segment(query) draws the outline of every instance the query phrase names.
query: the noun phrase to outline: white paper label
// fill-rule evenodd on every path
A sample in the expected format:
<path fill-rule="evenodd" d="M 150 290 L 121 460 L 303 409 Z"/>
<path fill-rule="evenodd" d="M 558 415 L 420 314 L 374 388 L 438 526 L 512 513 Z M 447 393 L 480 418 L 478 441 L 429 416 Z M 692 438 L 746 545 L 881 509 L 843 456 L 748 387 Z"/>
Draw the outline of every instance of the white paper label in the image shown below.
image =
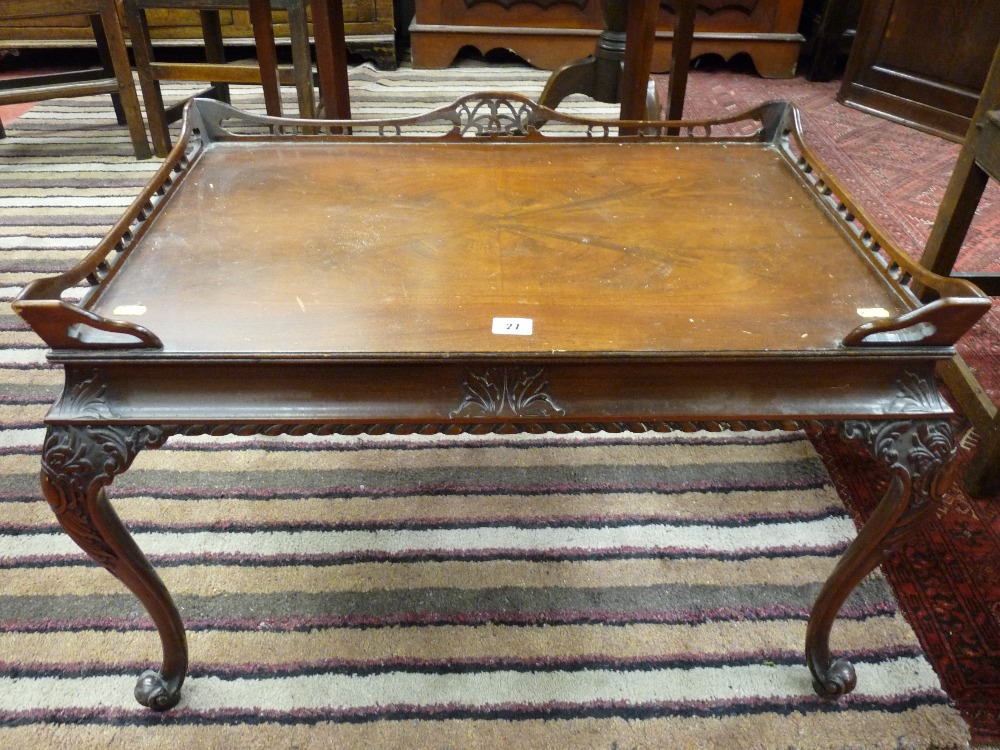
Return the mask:
<path fill-rule="evenodd" d="M 138 316 L 143 315 L 146 311 L 146 307 L 143 305 L 124 305 L 114 307 L 113 314 L 117 316 Z"/>
<path fill-rule="evenodd" d="M 857 308 L 858 315 L 865 318 L 885 318 L 890 317 L 889 311 L 883 308 Z"/>
<path fill-rule="evenodd" d="M 492 333 L 499 335 L 523 335 L 528 336 L 532 335 L 533 329 L 533 320 L 524 318 L 508 318 L 494 317 L 492 325 Z"/>

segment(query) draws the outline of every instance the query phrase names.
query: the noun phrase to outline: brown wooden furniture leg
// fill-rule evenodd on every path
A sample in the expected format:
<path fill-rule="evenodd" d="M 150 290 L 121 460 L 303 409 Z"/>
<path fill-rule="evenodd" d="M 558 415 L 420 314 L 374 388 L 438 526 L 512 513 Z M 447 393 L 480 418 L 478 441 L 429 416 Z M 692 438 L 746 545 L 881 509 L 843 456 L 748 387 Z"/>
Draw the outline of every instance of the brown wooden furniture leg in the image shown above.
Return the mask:
<path fill-rule="evenodd" d="M 956 453 L 951 422 L 945 420 L 881 421 L 852 421 L 844 422 L 841 432 L 843 439 L 862 441 L 876 457 L 888 465 L 891 477 L 890 485 L 878 506 L 849 547 L 820 591 L 809 620 L 806 637 L 806 657 L 818 694 L 834 697 L 849 693 L 857 683 L 854 667 L 846 660 L 832 657 L 829 647 L 830 629 L 843 603 L 858 584 L 917 529 L 926 516 L 938 506 L 951 482 L 953 461 Z"/>
<path fill-rule="evenodd" d="M 555 108 L 570 94 L 582 94 L 602 102 L 622 104 L 621 119 L 659 119 L 659 107 L 654 94 L 651 100 L 647 93 L 659 6 L 647 0 L 601 0 L 606 26 L 599 37 L 594 55 L 566 65 L 553 73 L 548 80 L 539 101 L 544 106 Z M 681 119 L 693 44 L 694 24 L 697 5 L 696 0 L 679 0 L 677 24 L 674 31 L 671 71 L 668 88 L 668 119 Z"/>
<path fill-rule="evenodd" d="M 270 0 L 249 0 L 249 9 L 254 35 L 267 114 L 273 116 L 281 116 L 281 102 L 279 78 L 277 64 L 277 54 L 271 12 Z"/>
<path fill-rule="evenodd" d="M 106 70 L 112 70 L 113 66 L 107 38 L 104 32 L 103 21 L 100 15 L 90 15 L 89 20 L 95 39 L 98 55 L 102 68 Z M 114 93 L 110 95 L 117 122 L 122 125 L 126 124 L 125 114 L 119 93 Z"/>
<path fill-rule="evenodd" d="M 184 626 L 169 592 L 108 503 L 104 489 L 118 475 L 126 471 L 141 449 L 160 447 L 169 435 L 165 429 L 147 426 L 49 426 L 43 448 L 41 480 L 43 492 L 63 529 L 89 556 L 122 581 L 141 601 L 158 629 L 163 652 L 162 668 L 143 672 L 136 685 L 135 698 L 142 704 L 159 711 L 176 706 L 187 670 L 188 654 Z M 950 420 L 879 421 L 849 420 L 840 428 L 843 438 L 861 441 L 890 468 L 891 482 L 884 497 L 839 562 L 818 595 L 807 626 L 805 654 L 818 694 L 834 698 L 853 691 L 857 679 L 852 663 L 830 655 L 829 636 L 841 606 L 858 584 L 919 527 L 925 517 L 937 507 L 951 482 L 955 448 Z"/>
<path fill-rule="evenodd" d="M 316 118 L 316 109 L 313 90 L 312 59 L 309 37 L 309 31 L 305 3 L 289 3 L 287 10 L 291 52 L 299 110 L 299 115 L 304 118 Z"/>
<path fill-rule="evenodd" d="M 311 4 L 318 71 L 324 117 L 330 119 L 346 120 L 351 118 L 350 101 L 347 72 L 347 50 L 344 32 L 344 18 L 341 0 L 311 0 Z"/>
<path fill-rule="evenodd" d="M 207 62 L 218 64 L 225 64 L 226 58 L 219 10 L 208 9 L 199 11 L 200 20 L 205 49 L 205 58 Z M 213 96 L 227 103 L 231 102 L 229 83 L 214 80 L 211 84 L 215 91 Z"/>
<path fill-rule="evenodd" d="M 132 74 L 116 4 L 111 1 L 101 3 L 100 20 L 101 31 L 92 21 L 99 52 L 109 63 L 119 83 L 119 93 L 112 96 L 119 122 L 127 125 L 136 157 L 142 159 L 149 158 L 151 154 L 138 98 L 134 86 L 120 84 L 124 80 L 131 81 Z"/>
<path fill-rule="evenodd" d="M 157 710 L 167 710 L 178 702 L 188 663 L 186 637 L 179 613 L 165 586 L 107 501 L 104 488 L 129 467 L 140 449 L 160 447 L 168 435 L 164 429 L 145 426 L 49 426 L 43 448 L 41 478 L 42 490 L 63 529 L 87 554 L 125 584 L 140 600 L 153 620 L 161 640 L 163 660 L 160 670 L 149 670 L 141 675 L 135 687 L 135 697 L 142 704 Z"/>
<path fill-rule="evenodd" d="M 160 82 L 153 77 L 150 71 L 153 61 L 153 53 L 147 19 L 144 12 L 136 3 L 128 2 L 124 4 L 126 18 L 141 89 L 146 108 L 146 117 L 154 151 L 161 158 L 166 156 L 170 149 L 170 140 L 167 120 Z"/>
<path fill-rule="evenodd" d="M 968 493 L 975 497 L 990 497 L 1000 493 L 1000 414 L 983 428 L 980 437 L 979 446 L 963 478 L 963 486 Z"/>
<path fill-rule="evenodd" d="M 614 103 L 619 102 L 619 89 L 622 63 L 625 58 L 627 15 L 628 0 L 602 0 L 601 4 L 606 26 L 599 36 L 594 55 L 570 63 L 555 71 L 549 78 L 539 100 L 540 104 L 554 109 L 567 97 L 573 94 L 582 94 L 601 102 Z"/>
<path fill-rule="evenodd" d="M 695 2 L 682 1 L 677 8 L 677 19 L 672 50 L 672 59 L 668 87 L 666 120 L 678 120 L 682 118 L 692 51 L 695 20 L 697 6 Z M 679 134 L 679 129 L 668 129 L 669 136 Z"/>
<path fill-rule="evenodd" d="M 626 27 L 625 54 L 620 86 L 620 120 L 637 120 L 648 119 L 647 95 L 650 79 L 649 75 L 655 38 L 656 21 L 659 13 L 659 0 L 629 0 Z"/>

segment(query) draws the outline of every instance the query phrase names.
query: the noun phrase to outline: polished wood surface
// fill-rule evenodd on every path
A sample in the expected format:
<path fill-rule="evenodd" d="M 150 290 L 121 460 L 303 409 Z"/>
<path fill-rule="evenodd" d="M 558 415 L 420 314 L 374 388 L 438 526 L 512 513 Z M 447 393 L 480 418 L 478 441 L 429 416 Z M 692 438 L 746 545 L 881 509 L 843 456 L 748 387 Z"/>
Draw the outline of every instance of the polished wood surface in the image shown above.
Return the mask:
<path fill-rule="evenodd" d="M 167 351 L 477 352 L 482 351 L 835 351 L 844 335 L 865 321 L 858 309 L 881 308 L 894 315 L 907 309 L 896 294 L 866 271 L 866 262 L 822 214 L 777 152 L 746 143 L 715 151 L 698 144 L 601 144 L 467 143 L 429 144 L 274 145 L 265 158 L 253 149 L 213 148 L 192 168 L 181 191 L 134 247 L 128 269 L 105 288 L 93 312 L 112 317 L 116 308 L 143 305 L 147 311 L 135 320 L 157 332 Z M 490 331 L 493 317 L 533 318 L 533 336 L 495 336 Z"/>
<path fill-rule="evenodd" d="M 180 144 L 102 243 L 70 271 L 30 283 L 11 305 L 53 349 L 49 359 L 65 369 L 64 391 L 47 416 L 40 487 L 65 532 L 141 599 L 161 639 L 163 662 L 139 676 L 134 695 L 141 704 L 165 711 L 178 703 L 189 662 L 183 620 L 166 587 L 113 511 L 105 489 L 144 449 L 161 447 L 171 435 L 309 434 L 832 429 L 869 447 L 891 477 L 881 504 L 823 585 L 810 615 L 803 653 L 818 694 L 833 699 L 855 688 L 855 668 L 830 650 L 830 634 L 840 608 L 860 581 L 940 506 L 950 483 L 955 450 L 951 408 L 937 390 L 933 367 L 955 355 L 954 343 L 990 306 L 984 295 L 964 280 L 938 277 L 919 266 L 871 224 L 802 140 L 793 107 L 775 102 L 725 120 L 692 123 L 604 122 L 568 117 L 517 95 L 475 94 L 425 116 L 390 122 L 338 121 L 323 124 L 247 116 L 209 99 L 192 105 Z M 916 281 L 940 297 L 922 305 L 909 288 Z M 79 305 L 62 298 L 65 290 L 86 290 Z M 709 135 L 732 126 L 746 135 Z M 421 134 L 442 119 L 439 135 Z"/>

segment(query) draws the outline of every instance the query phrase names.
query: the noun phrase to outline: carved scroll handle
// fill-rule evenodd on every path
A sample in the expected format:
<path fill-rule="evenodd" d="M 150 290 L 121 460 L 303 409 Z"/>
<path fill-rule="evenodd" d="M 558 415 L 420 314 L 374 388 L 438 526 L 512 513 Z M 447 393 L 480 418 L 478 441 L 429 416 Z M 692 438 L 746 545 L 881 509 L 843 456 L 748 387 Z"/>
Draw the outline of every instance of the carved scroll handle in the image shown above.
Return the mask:
<path fill-rule="evenodd" d="M 843 342 L 844 346 L 864 346 L 894 344 L 941 346 L 952 345 L 985 314 L 991 305 L 990 300 L 984 296 L 949 297 L 936 300 L 919 308 L 893 318 L 888 318 L 867 322 L 859 326 L 844 337 Z"/>
<path fill-rule="evenodd" d="M 25 299 L 39 293 L 30 283 L 18 299 L 12 303 L 12 307 L 51 348 L 58 349 L 83 349 L 90 348 L 107 349 L 162 348 L 162 342 L 153 332 L 142 326 L 128 322 L 106 318 L 61 300 Z M 88 330 L 101 332 L 107 335 L 94 335 L 88 340 L 82 336 Z"/>

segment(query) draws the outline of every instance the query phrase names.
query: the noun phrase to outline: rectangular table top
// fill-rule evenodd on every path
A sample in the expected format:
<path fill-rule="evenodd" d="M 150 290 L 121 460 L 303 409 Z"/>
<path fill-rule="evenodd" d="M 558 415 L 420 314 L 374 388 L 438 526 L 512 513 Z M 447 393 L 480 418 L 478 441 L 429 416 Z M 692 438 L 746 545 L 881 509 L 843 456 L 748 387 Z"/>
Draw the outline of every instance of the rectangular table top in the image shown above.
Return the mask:
<path fill-rule="evenodd" d="M 99 315 L 137 322 L 158 334 L 166 352 L 293 352 L 346 353 L 835 351 L 844 335 L 872 316 L 896 316 L 908 308 L 823 210 L 774 146 L 661 142 L 469 142 L 215 144 L 207 148 L 91 309 Z M 530 336 L 494 332 L 497 319 L 531 320 Z"/>
<path fill-rule="evenodd" d="M 433 362 L 489 358 L 530 359 L 762 360 L 843 358 L 927 363 L 953 356 L 955 342 L 990 307 L 989 298 L 971 284 L 924 270 L 874 225 L 804 143 L 794 107 L 778 101 L 723 119 L 683 123 L 611 122 L 568 117 L 518 95 L 486 92 L 412 118 L 334 123 L 258 117 L 209 100 L 192 101 L 178 145 L 142 193 L 97 247 L 68 272 L 30 282 L 11 305 L 52 349 L 52 361 L 166 362 L 343 360 Z"/>

